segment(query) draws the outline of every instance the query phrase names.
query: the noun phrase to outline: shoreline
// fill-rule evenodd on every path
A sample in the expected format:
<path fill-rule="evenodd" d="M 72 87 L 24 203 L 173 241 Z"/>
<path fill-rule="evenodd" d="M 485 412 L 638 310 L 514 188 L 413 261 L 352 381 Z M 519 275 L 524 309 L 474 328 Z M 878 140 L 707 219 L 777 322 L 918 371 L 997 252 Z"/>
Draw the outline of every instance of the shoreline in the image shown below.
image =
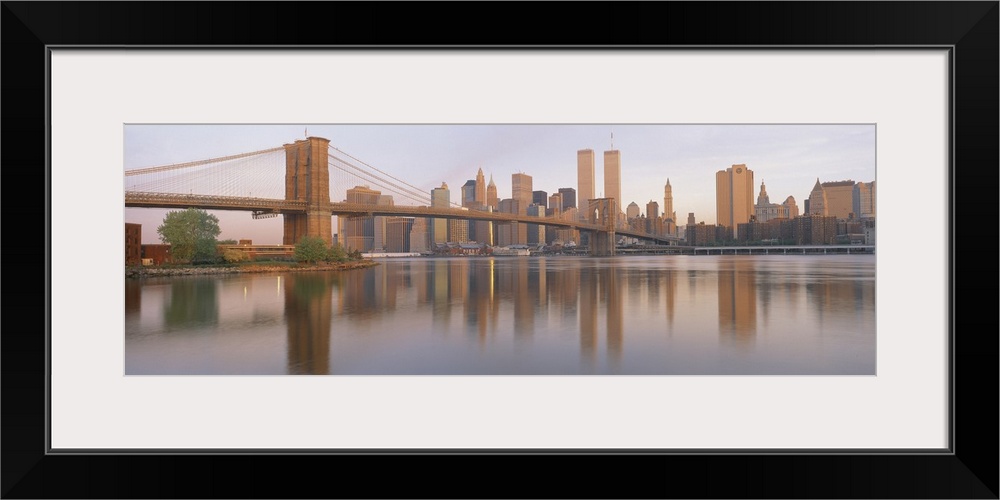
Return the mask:
<path fill-rule="evenodd" d="M 154 267 L 126 267 L 125 272 L 125 279 L 138 279 L 154 277 L 162 277 L 231 274 L 287 272 L 343 271 L 373 267 L 380 264 L 375 261 L 366 259 L 361 261 L 336 264 L 302 265 L 290 265 L 286 266 L 274 265 L 245 265 L 229 267 L 172 267 L 168 268 Z"/>

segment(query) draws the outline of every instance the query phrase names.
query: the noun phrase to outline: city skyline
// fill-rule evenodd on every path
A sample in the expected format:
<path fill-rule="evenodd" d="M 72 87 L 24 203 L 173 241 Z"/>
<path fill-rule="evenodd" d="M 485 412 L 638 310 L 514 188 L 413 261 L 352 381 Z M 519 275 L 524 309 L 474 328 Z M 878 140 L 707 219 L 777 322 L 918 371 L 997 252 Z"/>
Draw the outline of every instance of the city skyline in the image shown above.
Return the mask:
<path fill-rule="evenodd" d="M 808 197 L 818 177 L 822 183 L 838 181 L 875 182 L 875 125 L 489 125 L 129 125 L 125 127 L 125 170 L 217 157 L 274 147 L 310 136 L 325 137 L 334 147 L 425 190 L 429 199 L 431 190 L 442 185 L 459 186 L 476 179 L 479 170 L 496 183 L 498 199 L 514 198 L 512 176 L 523 173 L 531 178 L 533 189 L 555 194 L 560 188 L 579 188 L 578 152 L 589 149 L 603 160 L 606 151 L 612 151 L 611 135 L 614 128 L 614 148 L 620 155 L 621 210 L 633 201 L 643 208 L 650 201 L 664 201 L 664 185 L 670 179 L 673 209 L 684 222 L 692 211 L 698 222 L 716 223 L 716 172 L 742 163 L 754 172 L 754 194 L 763 182 L 775 200 L 793 196 L 800 204 Z M 248 213 L 218 212 L 223 239 L 248 238 L 263 244 L 281 243 L 280 218 L 271 221 L 251 220 Z M 143 243 L 157 243 L 155 230 L 168 210 L 126 208 L 125 222 L 142 224 Z M 595 161 L 595 197 L 607 197 L 603 161 Z M 450 203 L 461 205 L 461 189 L 450 189 Z"/>

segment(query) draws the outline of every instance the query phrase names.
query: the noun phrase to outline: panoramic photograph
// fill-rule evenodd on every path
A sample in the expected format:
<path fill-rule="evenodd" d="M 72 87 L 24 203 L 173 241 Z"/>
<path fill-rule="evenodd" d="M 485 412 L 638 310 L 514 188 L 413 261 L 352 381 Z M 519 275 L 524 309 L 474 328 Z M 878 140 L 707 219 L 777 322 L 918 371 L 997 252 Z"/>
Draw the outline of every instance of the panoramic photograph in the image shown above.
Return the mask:
<path fill-rule="evenodd" d="M 322 124 L 230 125 L 126 124 L 123 129 L 125 263 L 124 375 L 359 375 L 504 376 L 575 375 L 876 375 L 876 126 L 872 124 L 607 124 Z"/>

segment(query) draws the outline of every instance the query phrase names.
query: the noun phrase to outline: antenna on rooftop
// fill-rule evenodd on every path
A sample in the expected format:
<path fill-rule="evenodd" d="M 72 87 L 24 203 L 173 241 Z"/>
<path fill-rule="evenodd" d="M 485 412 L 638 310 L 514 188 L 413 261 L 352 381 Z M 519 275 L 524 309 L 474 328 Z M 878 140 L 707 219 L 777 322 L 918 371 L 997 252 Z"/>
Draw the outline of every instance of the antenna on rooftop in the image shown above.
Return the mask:
<path fill-rule="evenodd" d="M 611 150 L 614 150 L 613 139 L 613 127 L 611 130 Z"/>

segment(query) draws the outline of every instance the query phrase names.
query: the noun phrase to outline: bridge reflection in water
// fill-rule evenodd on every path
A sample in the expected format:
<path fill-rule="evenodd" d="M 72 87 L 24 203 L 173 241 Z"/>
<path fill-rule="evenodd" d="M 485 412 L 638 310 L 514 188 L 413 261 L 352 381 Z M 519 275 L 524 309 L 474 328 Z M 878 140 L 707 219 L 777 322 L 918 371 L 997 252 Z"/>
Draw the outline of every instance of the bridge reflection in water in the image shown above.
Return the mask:
<path fill-rule="evenodd" d="M 232 373 L 458 375 L 489 374 L 785 374 L 875 373 L 874 256 L 795 257 L 768 256 L 581 258 L 389 258 L 374 268 L 340 273 L 314 272 L 166 280 L 126 284 L 126 373 L 203 374 Z"/>

